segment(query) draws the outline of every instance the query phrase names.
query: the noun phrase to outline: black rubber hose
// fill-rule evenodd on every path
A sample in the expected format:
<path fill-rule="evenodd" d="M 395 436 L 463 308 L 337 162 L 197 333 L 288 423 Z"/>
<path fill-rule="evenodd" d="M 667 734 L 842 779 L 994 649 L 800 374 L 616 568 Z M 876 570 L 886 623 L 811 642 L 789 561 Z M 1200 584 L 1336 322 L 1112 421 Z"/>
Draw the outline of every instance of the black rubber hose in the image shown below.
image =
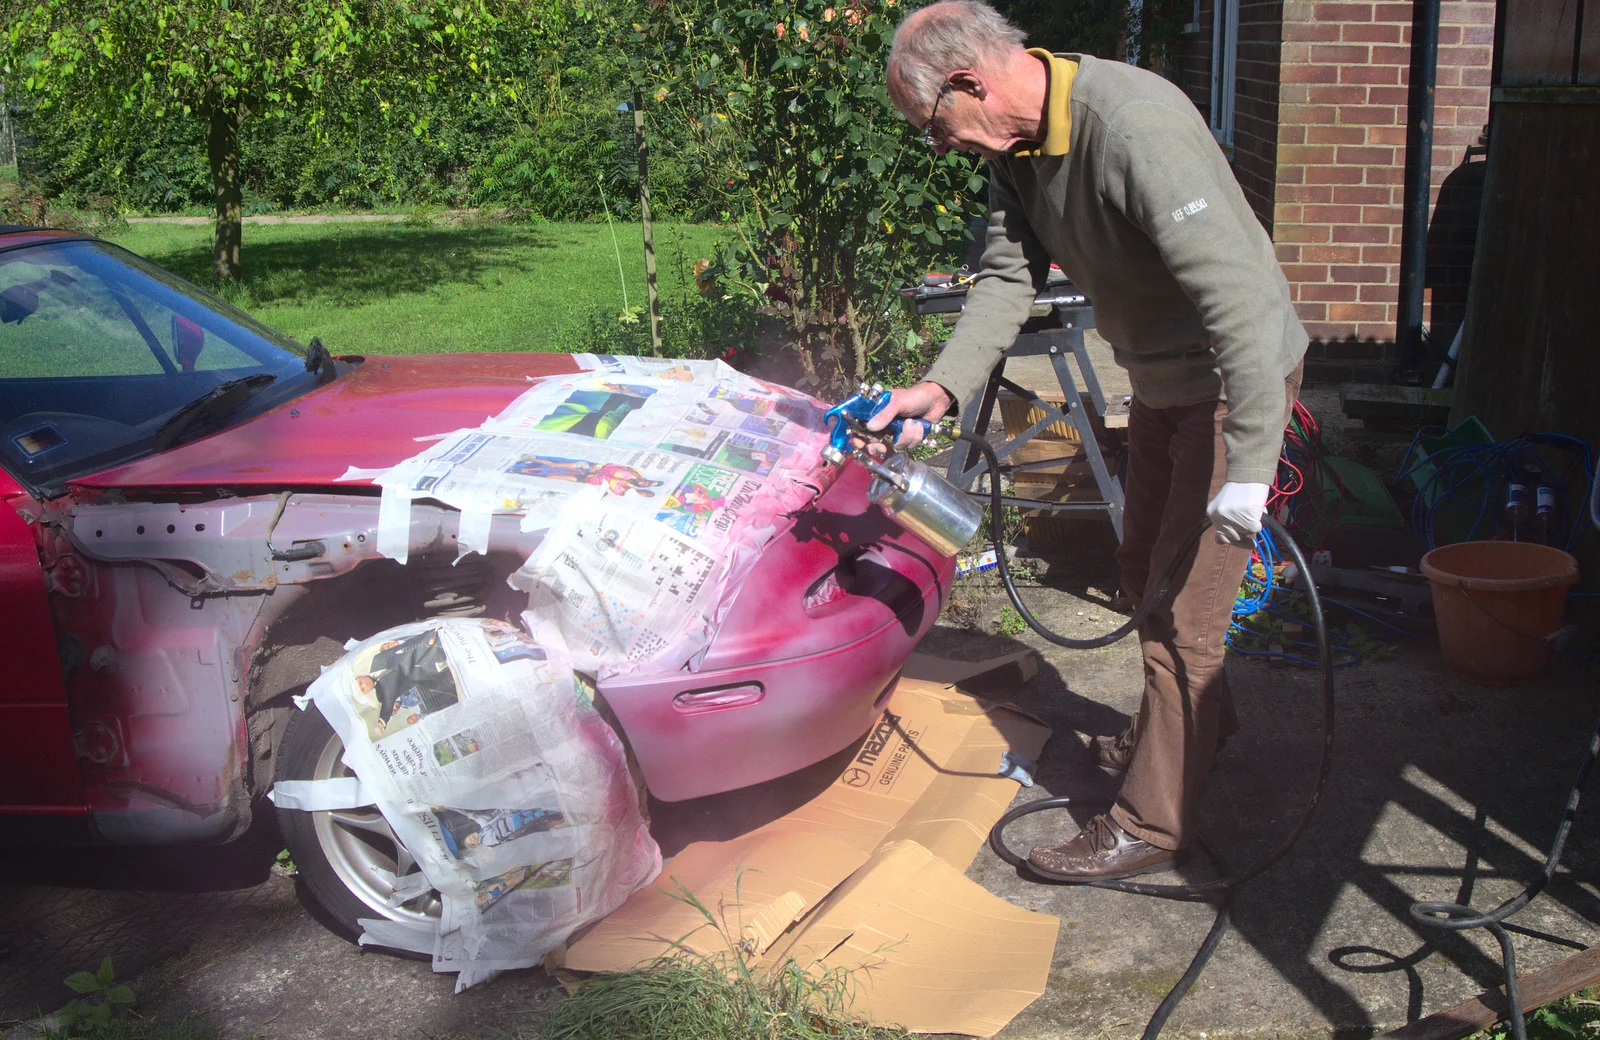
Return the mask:
<path fill-rule="evenodd" d="M 1030 868 L 1027 860 L 1004 845 L 1004 829 L 1015 820 L 1034 813 L 1080 804 L 1067 797 L 1041 799 L 1009 810 L 996 823 L 987 836 L 991 850 L 1027 879 L 1048 884 L 1076 884 L 1174 900 L 1200 901 L 1219 896 L 1214 922 L 1183 976 L 1166 995 L 1147 1024 L 1142 1040 L 1156 1040 L 1175 1008 L 1202 973 L 1228 928 L 1237 888 L 1271 868 L 1292 848 L 1308 825 L 1323 792 L 1331 766 L 1335 723 L 1335 695 L 1333 658 L 1322 602 L 1301 549 L 1287 530 L 1269 515 L 1264 522 L 1300 569 L 1317 636 L 1318 659 L 1323 681 L 1323 742 L 1316 775 L 1300 815 L 1285 837 L 1266 855 L 1243 870 L 1233 872 L 1202 840 L 1197 843 L 1223 876 L 1212 881 L 1189 885 L 1149 884 L 1118 880 L 1077 883 L 1040 874 Z M 1103 636 L 1076 640 L 1053 632 L 1041 623 L 1023 602 L 1011 576 L 1004 546 L 1003 507 L 998 459 L 987 440 L 965 432 L 957 438 L 975 446 L 984 457 L 990 476 L 990 531 L 1001 581 L 1016 611 L 1033 630 L 1051 643 L 1073 649 L 1090 649 L 1110 645 L 1132 632 L 1164 601 L 1177 574 L 1184 568 L 1210 523 L 1205 519 L 1186 537 L 1179 553 L 1127 622 Z"/>
<path fill-rule="evenodd" d="M 1323 675 L 1324 739 L 1317 775 L 1302 813 L 1291 831 L 1268 855 L 1239 873 L 1229 873 L 1218 856 L 1201 840 L 1197 843 L 1225 876 L 1198 885 L 1156 885 L 1119 881 L 1088 882 L 1086 886 L 1179 900 L 1200 900 L 1218 892 L 1222 894 L 1213 924 L 1184 975 L 1163 1000 L 1145 1028 L 1143 1040 L 1155 1040 L 1172 1012 L 1200 975 L 1226 931 L 1237 888 L 1270 868 L 1288 852 L 1303 832 L 1322 793 L 1331 764 L 1335 707 L 1332 656 L 1321 600 L 1302 551 L 1289 532 L 1268 515 L 1265 523 L 1305 577 L 1305 587 L 1317 634 L 1319 664 Z M 1411 905 L 1410 914 L 1420 925 L 1453 931 L 1484 927 L 1496 938 L 1502 952 L 1509 1023 L 1514 1040 L 1528 1040 L 1517 980 L 1515 952 L 1508 931 L 1524 932 L 1546 940 L 1577 947 L 1581 944 L 1503 923 L 1533 900 L 1552 880 L 1576 815 L 1581 796 L 1600 754 L 1600 725 L 1597 721 L 1541 873 L 1518 894 L 1487 913 L 1447 901 L 1424 901 Z M 1077 649 L 1102 648 L 1128 635 L 1164 600 L 1179 569 L 1184 565 L 1210 522 L 1199 523 L 1156 586 L 1126 623 L 1106 635 L 1089 639 L 1071 639 L 1048 630 L 1023 603 L 1010 574 L 1004 543 L 998 458 L 986 440 L 970 433 L 957 437 L 979 448 L 990 472 L 991 534 L 1002 583 L 1015 609 L 1035 632 L 1056 645 Z M 1033 881 L 1050 884 L 1075 884 L 1031 871 L 1025 858 L 1011 851 L 1004 843 L 1004 828 L 1022 816 L 1076 804 L 1070 797 L 1040 799 L 1007 811 L 989 832 L 989 845 L 996 855 Z M 1592 482 L 1588 506 L 1594 525 L 1600 529 L 1600 478 Z"/>
<path fill-rule="evenodd" d="M 1569 789 L 1566 805 L 1541 873 L 1519 893 L 1488 912 L 1480 912 L 1468 906 L 1444 901 L 1425 901 L 1412 904 L 1409 912 L 1418 923 L 1435 928 L 1453 931 L 1483 927 L 1496 937 L 1502 950 L 1509 1023 L 1514 1040 L 1528 1040 L 1516 975 L 1515 954 L 1504 921 L 1522 909 L 1546 887 L 1553 877 L 1576 816 L 1581 797 L 1600 752 L 1600 719 L 1596 726 L 1574 782 Z M 1559 937 L 1539 936 L 1562 943 Z"/>
<path fill-rule="evenodd" d="M 1267 516 L 1264 521 L 1299 569 L 1312 616 L 1323 683 L 1323 741 L 1315 779 L 1295 825 L 1269 853 L 1245 869 L 1213 881 L 1192 885 L 1157 885 L 1120 881 L 1094 882 L 1093 886 L 1176 899 L 1200 899 L 1245 883 L 1266 871 L 1286 854 L 1305 830 L 1322 795 L 1331 766 L 1335 726 L 1335 696 L 1333 658 L 1322 602 L 1310 574 L 1309 564 L 1297 542 L 1274 518 Z M 986 439 L 965 432 L 957 438 L 977 446 L 990 471 L 991 536 L 996 548 L 996 561 L 1003 586 L 1019 615 L 1042 637 L 1058 645 L 1076 649 L 1100 648 L 1126 636 L 1164 601 L 1177 574 L 1189 563 L 1189 558 L 1210 523 L 1204 519 L 1184 541 L 1182 551 L 1175 556 L 1153 593 L 1146 595 L 1130 619 L 1107 635 L 1078 641 L 1050 631 L 1028 610 L 1015 586 L 1003 546 L 1003 506 L 997 457 Z M 1067 805 L 1070 799 L 1061 798 L 1029 803 L 1006 812 L 990 832 L 990 845 L 997 855 L 1024 871 L 1028 862 L 1003 846 L 1004 827 L 1021 816 Z M 1063 883 L 1028 870 L 1033 877 L 1045 883 Z"/>

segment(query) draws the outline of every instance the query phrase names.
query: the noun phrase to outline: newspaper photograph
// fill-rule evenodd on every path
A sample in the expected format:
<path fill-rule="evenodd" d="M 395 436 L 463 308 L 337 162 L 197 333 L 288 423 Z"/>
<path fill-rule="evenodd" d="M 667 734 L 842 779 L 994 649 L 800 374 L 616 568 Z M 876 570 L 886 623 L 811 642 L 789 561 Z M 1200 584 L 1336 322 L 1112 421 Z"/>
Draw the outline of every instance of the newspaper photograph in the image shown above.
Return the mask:
<path fill-rule="evenodd" d="M 350 473 L 382 488 L 378 547 L 398 560 L 408 552 L 411 502 L 424 499 L 459 510 L 458 550 L 487 552 L 492 516 L 509 514 L 544 537 L 509 581 L 528 596 L 520 625 L 490 619 L 440 619 L 399 626 L 354 644 L 312 684 L 307 695 L 342 739 L 352 778 L 280 783 L 272 793 L 288 806 L 319 812 L 346 798 L 371 799 L 423 875 L 396 879 L 396 907 L 430 885 L 442 908 L 434 930 L 385 919 L 364 922 L 373 943 L 431 949 L 435 970 L 458 972 L 458 988 L 538 961 L 575 930 L 606 915 L 661 869 L 621 742 L 594 707 L 592 680 L 641 669 L 694 669 L 763 549 L 788 517 L 811 503 L 829 483 L 821 460 L 826 406 L 807 395 L 741 374 L 720 362 L 579 355 L 580 372 L 530 381 L 526 391 L 481 426 L 440 436 L 388 471 Z"/>
<path fill-rule="evenodd" d="M 645 824 L 621 743 L 593 705 L 590 685 L 576 681 L 572 662 L 506 622 L 484 619 L 440 619 L 400 626 L 353 645 L 310 686 L 308 697 L 344 742 L 344 757 L 442 904 L 433 949 L 435 970 L 461 972 L 461 985 L 479 981 L 502 969 L 533 966 L 576 929 L 607 914 L 660 871 L 660 854 Z M 273 795 L 303 796 L 303 788 L 337 780 L 280 783 Z M 367 925 L 386 935 L 382 921 Z"/>
<path fill-rule="evenodd" d="M 675 641 L 695 638 L 695 621 L 703 626 L 722 560 L 673 528 L 647 515 L 617 509 L 570 519 L 548 531 L 544 542 L 525 567 L 511 576 L 512 585 L 530 592 L 529 607 L 523 616 L 536 641 L 564 648 L 584 666 L 624 660 L 643 661 L 663 652 Z"/>

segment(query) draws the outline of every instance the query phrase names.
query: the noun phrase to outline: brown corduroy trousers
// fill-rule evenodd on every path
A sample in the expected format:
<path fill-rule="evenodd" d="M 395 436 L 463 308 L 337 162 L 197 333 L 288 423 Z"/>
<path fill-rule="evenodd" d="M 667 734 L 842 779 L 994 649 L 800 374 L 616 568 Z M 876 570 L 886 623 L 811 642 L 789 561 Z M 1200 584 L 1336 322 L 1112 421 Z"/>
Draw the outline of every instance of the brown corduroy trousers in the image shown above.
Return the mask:
<path fill-rule="evenodd" d="M 1110 815 L 1126 832 L 1162 849 L 1186 849 L 1196 837 L 1199 809 L 1218 740 L 1236 732 L 1238 723 L 1224 669 L 1224 639 L 1251 550 L 1219 545 L 1207 529 L 1191 561 L 1177 573 L 1167 600 L 1139 627 L 1144 673 L 1143 701 L 1131 727 L 1137 750 Z M 1135 398 L 1130 412 L 1123 539 L 1117 554 L 1124 591 L 1137 606 L 1149 585 L 1165 573 L 1225 480 L 1226 462 L 1221 428 L 1227 405 L 1216 401 L 1165 409 L 1149 408 Z M 1286 412 L 1298 395 L 1302 370 L 1299 366 L 1285 380 Z"/>

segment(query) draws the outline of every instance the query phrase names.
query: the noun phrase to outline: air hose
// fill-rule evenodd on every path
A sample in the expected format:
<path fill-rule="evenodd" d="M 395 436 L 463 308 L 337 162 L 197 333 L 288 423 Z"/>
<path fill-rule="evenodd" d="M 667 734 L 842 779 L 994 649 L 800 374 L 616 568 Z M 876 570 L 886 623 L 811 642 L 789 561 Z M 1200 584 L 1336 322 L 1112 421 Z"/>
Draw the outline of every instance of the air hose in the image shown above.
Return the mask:
<path fill-rule="evenodd" d="M 1528 1040 L 1516 973 L 1515 953 L 1508 931 L 1528 931 L 1503 923 L 1530 903 L 1552 880 L 1576 815 L 1582 792 L 1600 754 L 1600 721 L 1598 719 L 1576 777 L 1569 790 L 1561 819 L 1540 874 L 1519 893 L 1490 911 L 1480 912 L 1469 906 L 1445 901 L 1424 901 L 1411 904 L 1410 914 L 1420 925 L 1452 932 L 1483 927 L 1494 936 L 1501 949 L 1509 1023 L 1514 1040 Z M 1589 510 L 1596 527 L 1600 529 L 1600 478 L 1591 482 Z M 1582 946 L 1542 933 L 1532 933 L 1536 937 L 1569 945 Z"/>
<path fill-rule="evenodd" d="M 1042 798 L 1005 812 L 988 834 L 990 849 L 1027 879 L 1042 884 L 1072 884 L 1183 901 L 1218 900 L 1213 924 L 1184 974 L 1163 999 L 1144 1029 L 1143 1040 L 1155 1040 L 1177 1006 L 1205 968 L 1227 930 L 1237 888 L 1268 870 L 1290 850 L 1308 825 L 1325 786 L 1331 764 L 1335 715 L 1333 659 L 1322 603 L 1300 546 L 1274 518 L 1267 516 L 1264 524 L 1278 537 L 1302 575 L 1315 631 L 1323 689 L 1322 748 L 1315 778 L 1300 815 L 1285 837 L 1267 854 L 1244 869 L 1233 871 L 1202 839 L 1196 844 L 1222 876 L 1214 880 L 1190 885 L 1151 884 L 1119 880 L 1071 882 L 1033 872 L 1026 858 L 1012 851 L 1004 842 L 1004 829 L 1022 816 L 1084 804 L 1069 797 Z M 1025 606 L 1011 576 L 1004 545 L 1003 508 L 999 461 L 986 439 L 964 432 L 957 439 L 974 445 L 983 456 L 990 475 L 990 531 L 1001 581 L 1015 610 L 1034 631 L 1053 644 L 1072 649 L 1091 649 L 1107 646 L 1129 635 L 1166 599 L 1175 578 L 1191 556 L 1210 523 L 1203 519 L 1187 537 L 1164 574 L 1124 624 L 1102 636 L 1077 640 L 1051 631 Z"/>
<path fill-rule="evenodd" d="M 1227 930 L 1236 891 L 1245 883 L 1265 872 L 1289 851 L 1306 828 L 1323 791 L 1331 763 L 1335 699 L 1332 654 L 1321 600 L 1299 544 L 1275 519 L 1268 515 L 1263 521 L 1300 569 L 1317 636 L 1318 660 L 1323 680 L 1323 745 L 1315 779 L 1299 818 L 1284 838 L 1269 853 L 1247 868 L 1234 872 L 1201 838 L 1196 845 L 1223 877 L 1193 885 L 1155 885 L 1118 880 L 1072 882 L 1031 871 L 1027 860 L 1004 845 L 1004 829 L 1016 820 L 1030 814 L 1081 804 L 1068 797 L 1043 798 L 1011 809 L 998 820 L 987 837 L 991 849 L 1027 879 L 1044 884 L 1074 884 L 1175 900 L 1200 901 L 1218 895 L 1217 911 L 1211 927 L 1184 974 L 1163 999 L 1144 1029 L 1143 1040 L 1154 1040 L 1209 961 Z M 1508 931 L 1527 931 L 1504 923 L 1540 893 L 1552 879 L 1576 815 L 1580 797 L 1600 753 L 1600 724 L 1598 720 L 1576 777 L 1568 793 L 1561 821 L 1541 872 L 1523 891 L 1487 913 L 1451 902 L 1427 901 L 1412 904 L 1409 912 L 1420 925 L 1452 931 L 1483 927 L 1496 937 L 1502 952 L 1509 1022 L 1514 1040 L 1528 1040 L 1517 983 L 1515 955 Z M 1135 630 L 1166 597 L 1174 579 L 1210 525 L 1208 519 L 1198 524 L 1157 584 L 1123 625 L 1105 635 L 1087 639 L 1072 639 L 1049 630 L 1027 609 L 1014 585 L 1004 547 L 999 461 L 986 439 L 965 432 L 956 438 L 974 445 L 984 457 L 990 476 L 990 531 L 1001 581 L 1015 609 L 1030 627 L 1049 642 L 1072 649 L 1092 649 L 1112 644 Z M 1600 529 L 1600 480 L 1593 481 L 1588 506 L 1596 527 Z M 1529 933 L 1545 939 L 1575 945 L 1541 933 Z"/>

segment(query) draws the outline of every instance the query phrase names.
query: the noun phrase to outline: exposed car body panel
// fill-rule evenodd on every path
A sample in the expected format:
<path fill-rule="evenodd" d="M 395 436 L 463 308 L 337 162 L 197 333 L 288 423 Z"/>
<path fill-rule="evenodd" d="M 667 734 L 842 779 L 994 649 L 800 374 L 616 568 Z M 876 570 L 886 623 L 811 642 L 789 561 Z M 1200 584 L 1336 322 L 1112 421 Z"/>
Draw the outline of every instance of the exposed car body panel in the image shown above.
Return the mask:
<path fill-rule="evenodd" d="M 370 356 L 331 384 L 236 426 L 163 452 L 72 481 L 73 486 L 104 488 L 117 487 L 204 488 L 253 486 L 304 487 L 331 484 L 353 466 L 362 469 L 388 468 L 422 450 L 416 439 L 480 425 L 528 389 L 528 379 L 579 371 L 571 354 L 507 354 Z"/>
<path fill-rule="evenodd" d="M 194 501 L 124 501 L 120 493 L 79 492 L 40 506 L 32 539 L 57 540 L 81 577 L 71 595 L 58 588 L 51 599 L 54 630 L 41 645 L 72 647 L 52 676 L 72 705 L 77 762 L 64 720 L 60 731 L 68 746 L 50 757 L 81 777 L 94 828 L 103 840 L 131 844 L 227 840 L 248 825 L 251 798 L 260 793 L 250 769 L 250 713 L 264 693 L 253 685 L 261 657 L 279 649 L 270 642 L 271 627 L 306 595 L 381 558 L 375 549 L 379 501 L 372 495 L 318 494 L 237 497 Z M 420 504 L 412 510 L 411 551 L 421 567 L 429 560 L 455 560 L 456 511 Z M 540 539 L 509 516 L 491 530 L 496 543 L 525 559 Z M 329 617 L 321 627 L 337 635 L 308 666 L 332 662 L 347 635 L 368 634 L 354 617 Z M 269 546 L 278 548 L 316 547 L 315 557 L 277 561 Z M 379 601 L 388 593 L 357 575 Z M 381 617 L 392 604 L 374 603 Z"/>
<path fill-rule="evenodd" d="M 72 722 L 58 658 L 57 640 L 50 622 L 46 578 L 32 528 L 16 510 L 33 504 L 9 475 L 0 470 L 0 615 L 6 622 L 6 680 L 0 684 L 0 812 L 83 813 L 85 806 L 83 789 L 74 760 Z"/>

